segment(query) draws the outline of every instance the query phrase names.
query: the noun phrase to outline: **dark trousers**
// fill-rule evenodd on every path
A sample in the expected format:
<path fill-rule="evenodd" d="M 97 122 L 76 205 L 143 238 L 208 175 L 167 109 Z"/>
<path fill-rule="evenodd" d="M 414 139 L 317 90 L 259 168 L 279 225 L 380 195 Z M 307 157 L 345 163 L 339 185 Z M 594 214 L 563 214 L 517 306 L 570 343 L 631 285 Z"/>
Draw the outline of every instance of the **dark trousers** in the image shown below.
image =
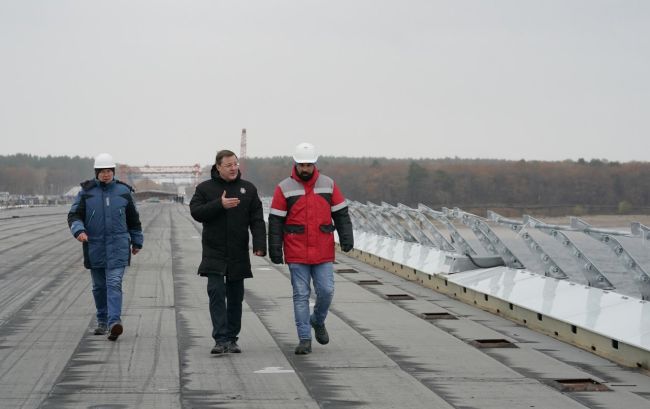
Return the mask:
<path fill-rule="evenodd" d="M 208 276 L 207 292 L 209 297 L 209 308 L 213 327 L 212 336 L 217 343 L 225 343 L 229 341 L 237 341 L 239 333 L 241 329 L 242 305 L 244 294 L 244 279 L 230 281 L 225 276 L 212 274 Z"/>

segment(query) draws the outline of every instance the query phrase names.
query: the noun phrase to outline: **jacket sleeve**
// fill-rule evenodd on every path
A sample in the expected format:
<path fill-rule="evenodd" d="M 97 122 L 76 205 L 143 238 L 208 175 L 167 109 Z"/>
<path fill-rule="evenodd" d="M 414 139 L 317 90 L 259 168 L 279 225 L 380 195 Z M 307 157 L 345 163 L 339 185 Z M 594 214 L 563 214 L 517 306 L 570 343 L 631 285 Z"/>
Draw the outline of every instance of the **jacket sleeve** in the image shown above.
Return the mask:
<path fill-rule="evenodd" d="M 129 192 L 128 200 L 126 208 L 126 219 L 127 227 L 129 234 L 131 238 L 132 245 L 137 248 L 142 248 L 144 238 L 138 210 L 137 209 L 134 200 L 133 195 Z"/>
<path fill-rule="evenodd" d="M 250 229 L 252 234 L 253 250 L 254 251 L 262 250 L 265 254 L 267 250 L 266 243 L 266 227 L 264 219 L 262 203 L 255 189 L 253 199 L 250 208 Z"/>
<path fill-rule="evenodd" d="M 205 194 L 199 186 L 195 191 L 195 192 L 189 204 L 191 216 L 197 221 L 202 223 L 209 222 L 217 217 L 221 212 L 225 211 L 222 205 L 221 196 L 209 201 Z"/>
<path fill-rule="evenodd" d="M 287 210 L 286 200 L 279 186 L 275 190 L 268 216 L 268 228 L 269 232 L 268 237 L 268 243 L 269 255 L 273 263 L 280 264 L 283 262 L 283 229 L 287 214 Z"/>
<path fill-rule="evenodd" d="M 332 216 L 339 238 L 339 243 L 342 251 L 347 252 L 351 250 L 354 246 L 353 231 L 353 227 L 349 213 L 347 204 L 337 185 L 335 184 L 333 189 L 332 200 Z"/>
<path fill-rule="evenodd" d="M 86 203 L 83 189 L 77 195 L 72 205 L 67 217 L 68 224 L 72 234 L 76 238 L 79 234 L 87 232 L 86 231 L 84 223 L 86 208 Z"/>

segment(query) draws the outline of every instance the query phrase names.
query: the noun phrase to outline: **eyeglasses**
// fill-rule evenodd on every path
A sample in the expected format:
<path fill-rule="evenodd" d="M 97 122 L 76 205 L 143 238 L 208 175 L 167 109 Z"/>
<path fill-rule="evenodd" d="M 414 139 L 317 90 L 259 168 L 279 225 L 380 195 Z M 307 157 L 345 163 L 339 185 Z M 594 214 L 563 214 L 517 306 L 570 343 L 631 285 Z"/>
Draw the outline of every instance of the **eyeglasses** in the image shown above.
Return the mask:
<path fill-rule="evenodd" d="M 238 162 L 234 162 L 234 163 L 221 164 L 220 167 L 222 167 L 228 169 L 238 168 L 239 167 L 239 163 Z"/>

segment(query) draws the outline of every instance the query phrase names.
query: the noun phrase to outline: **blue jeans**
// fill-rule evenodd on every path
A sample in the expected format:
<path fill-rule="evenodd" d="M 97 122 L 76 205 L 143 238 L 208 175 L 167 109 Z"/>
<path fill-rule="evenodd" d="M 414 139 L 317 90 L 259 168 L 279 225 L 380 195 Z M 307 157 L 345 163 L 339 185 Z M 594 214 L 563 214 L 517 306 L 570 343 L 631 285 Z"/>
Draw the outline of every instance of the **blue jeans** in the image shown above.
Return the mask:
<path fill-rule="evenodd" d="M 216 343 L 223 344 L 230 341 L 237 341 L 239 333 L 241 329 L 242 307 L 242 303 L 244 298 L 244 279 L 236 280 L 228 280 L 225 276 L 211 273 L 208 277 L 207 291 L 209 298 L 209 308 L 213 327 L 212 336 Z"/>
<path fill-rule="evenodd" d="M 107 325 L 110 327 L 113 323 L 121 321 L 122 298 L 122 279 L 127 267 L 118 267 L 120 268 L 108 269 L 101 268 L 95 269 L 91 269 L 92 285 L 92 291 L 94 298 L 97 314 L 97 319 L 98 325 Z"/>
<path fill-rule="evenodd" d="M 323 325 L 327 316 L 334 294 L 334 286 L 333 263 L 328 262 L 314 265 L 292 263 L 288 264 L 291 275 L 291 281 L 293 289 L 293 300 L 295 321 L 299 339 L 302 340 L 311 340 L 311 321 L 318 325 Z M 313 280 L 316 297 L 313 313 L 310 315 L 309 301 L 311 292 L 310 280 Z"/>

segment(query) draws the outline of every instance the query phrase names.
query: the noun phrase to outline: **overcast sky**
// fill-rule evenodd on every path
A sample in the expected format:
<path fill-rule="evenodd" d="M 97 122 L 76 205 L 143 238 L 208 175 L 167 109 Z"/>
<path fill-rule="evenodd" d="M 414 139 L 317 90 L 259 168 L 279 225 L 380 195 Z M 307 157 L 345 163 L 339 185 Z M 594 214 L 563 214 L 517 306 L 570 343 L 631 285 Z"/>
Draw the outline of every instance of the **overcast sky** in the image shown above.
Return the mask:
<path fill-rule="evenodd" d="M 72 155 L 91 156 L 106 150 L 119 162 L 135 165 L 181 165 L 213 163 L 216 150 L 226 148 L 238 153 L 241 128 L 248 128 L 248 156 L 290 155 L 297 142 L 312 141 L 323 155 L 350 156 L 499 158 L 553 160 L 602 158 L 615 161 L 650 160 L 650 1 L 546 0 L 463 0 L 188 1 L 0 0 L 0 154 Z"/>

